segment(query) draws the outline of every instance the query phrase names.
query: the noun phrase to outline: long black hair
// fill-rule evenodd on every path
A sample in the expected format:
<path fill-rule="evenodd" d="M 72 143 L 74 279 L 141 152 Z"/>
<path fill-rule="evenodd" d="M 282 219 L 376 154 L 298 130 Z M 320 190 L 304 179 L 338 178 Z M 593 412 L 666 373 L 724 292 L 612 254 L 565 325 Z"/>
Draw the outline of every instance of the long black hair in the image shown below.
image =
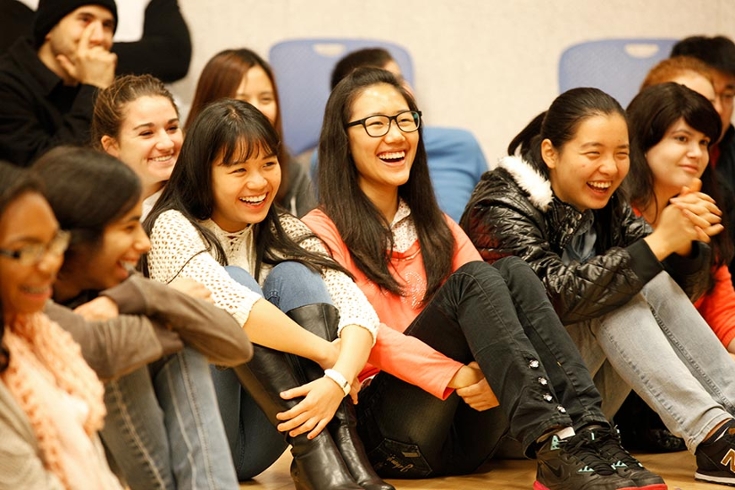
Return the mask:
<path fill-rule="evenodd" d="M 25 169 L 13 165 L 4 161 L 0 161 L 0 216 L 2 216 L 8 206 L 22 195 L 30 192 L 35 193 L 42 194 L 42 184 L 32 173 Z M 3 344 L 2 341 L 4 334 L 5 323 L 2 303 L 0 301 L 0 373 L 4 372 L 7 368 L 9 361 L 10 354 Z"/>
<path fill-rule="evenodd" d="M 660 213 L 654 192 L 654 177 L 645 154 L 660 142 L 673 124 L 681 118 L 691 127 L 707 136 L 710 140 L 710 146 L 718 140 L 721 130 L 721 121 L 711 102 L 700 94 L 679 83 L 669 82 L 645 88 L 632 100 L 627 109 L 630 128 L 631 154 L 631 163 L 629 175 L 624 184 L 631 202 L 636 207 L 642 210 L 653 204 L 656 217 Z M 733 256 L 733 245 L 727 232 L 723 232 L 711 238 L 713 265 L 718 267 L 729 263 Z M 723 194 L 717 181 L 716 173 L 708 164 L 701 177 L 702 185 L 702 192 L 709 195 L 720 205 L 723 201 Z M 722 224 L 726 225 L 728 217 L 722 216 Z"/>
<path fill-rule="evenodd" d="M 68 230 L 71 234 L 70 244 L 64 255 L 64 263 L 59 274 L 60 279 L 79 267 L 83 267 L 91 254 L 95 253 L 102 242 L 106 227 L 124 216 L 139 202 L 142 194 L 142 186 L 139 178 L 131 168 L 116 158 L 102 151 L 89 148 L 62 146 L 53 149 L 38 159 L 32 167 L 44 184 L 46 197 L 62 229 Z"/>
<path fill-rule="evenodd" d="M 401 94 L 411 111 L 419 111 L 415 100 L 397 81 L 389 71 L 371 67 L 361 67 L 350 73 L 333 90 L 327 103 L 319 146 L 318 187 L 321 207 L 335 224 L 358 267 L 372 281 L 382 288 L 395 294 L 403 294 L 402 288 L 390 272 L 390 257 L 394 246 L 390 225 L 378 209 L 358 186 L 358 172 L 351 155 L 349 136 L 345 125 L 350 121 L 353 102 L 368 87 L 379 84 L 388 84 Z M 430 178 L 426 153 L 419 128 L 419 142 L 408 181 L 398 188 L 398 196 L 408 204 L 417 232 L 427 278 L 427 285 L 424 302 L 430 299 L 452 271 L 452 259 L 456 244 L 453 236 L 437 203 Z"/>
<path fill-rule="evenodd" d="M 188 219 L 205 242 L 207 249 L 220 264 L 227 265 L 227 258 L 223 248 L 214 234 L 200 223 L 212 216 L 215 206 L 212 176 L 212 167 L 216 161 L 228 166 L 235 161 L 245 161 L 260 154 L 278 155 L 281 142 L 277 132 L 265 115 L 249 103 L 233 99 L 220 99 L 202 110 L 189 128 L 178 159 L 170 178 L 161 195 L 143 224 L 145 231 L 150 234 L 157 218 L 166 210 L 176 210 Z M 274 265 L 287 260 L 298 261 L 315 272 L 324 267 L 345 271 L 328 257 L 306 251 L 298 245 L 302 241 L 315 235 L 311 234 L 300 237 L 297 242 L 287 235 L 280 222 L 278 215 L 285 212 L 273 203 L 263 221 L 252 225 L 256 260 L 253 276 L 258 281 L 263 264 Z M 147 255 L 142 260 L 143 273 L 148 274 Z"/>

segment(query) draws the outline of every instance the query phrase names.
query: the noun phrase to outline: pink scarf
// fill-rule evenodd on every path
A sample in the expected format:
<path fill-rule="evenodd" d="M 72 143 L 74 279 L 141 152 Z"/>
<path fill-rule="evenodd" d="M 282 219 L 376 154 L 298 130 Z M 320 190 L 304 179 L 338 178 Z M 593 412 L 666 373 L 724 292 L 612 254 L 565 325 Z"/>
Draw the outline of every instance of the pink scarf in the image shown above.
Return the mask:
<path fill-rule="evenodd" d="M 103 399 L 104 388 L 97 377 L 82 357 L 79 345 L 75 343 L 70 334 L 41 312 L 29 315 L 19 315 L 12 324 L 6 325 L 2 342 L 10 353 L 10 361 L 7 368 L 0 377 L 29 419 L 37 440 L 45 467 L 58 476 L 68 489 L 69 483 L 60 460 L 61 446 L 56 428 L 47 411 L 54 409 L 40 403 L 38 393 L 39 388 L 30 373 L 34 365 L 44 367 L 50 381 L 67 393 L 84 401 L 90 409 L 84 424 L 85 431 L 91 438 L 102 428 L 105 414 Z"/>

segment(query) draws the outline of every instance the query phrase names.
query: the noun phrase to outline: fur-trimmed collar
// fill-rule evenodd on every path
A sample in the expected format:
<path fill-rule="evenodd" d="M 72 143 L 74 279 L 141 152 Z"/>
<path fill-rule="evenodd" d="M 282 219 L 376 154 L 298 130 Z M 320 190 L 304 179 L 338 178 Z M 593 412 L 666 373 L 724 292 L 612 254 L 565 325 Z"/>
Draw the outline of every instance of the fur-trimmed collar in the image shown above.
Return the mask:
<path fill-rule="evenodd" d="M 553 200 L 553 193 L 550 182 L 547 178 L 542 175 L 527 162 L 521 158 L 516 156 L 507 156 L 498 160 L 495 168 L 502 168 L 509 172 L 518 185 L 529 194 L 529 199 L 534 206 L 545 212 Z"/>

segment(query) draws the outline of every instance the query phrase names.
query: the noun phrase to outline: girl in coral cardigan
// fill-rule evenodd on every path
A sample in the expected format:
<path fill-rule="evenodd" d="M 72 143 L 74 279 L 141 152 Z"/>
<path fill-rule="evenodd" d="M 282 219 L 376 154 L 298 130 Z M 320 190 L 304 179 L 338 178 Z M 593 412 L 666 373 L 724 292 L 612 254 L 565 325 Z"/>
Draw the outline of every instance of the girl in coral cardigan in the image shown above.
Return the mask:
<path fill-rule="evenodd" d="M 380 371 L 360 393 L 358 428 L 378 473 L 386 477 L 419 478 L 472 472 L 492 455 L 505 432 L 522 443 L 525 454 L 539 461 L 534 489 L 629 488 L 666 489 L 663 479 L 646 470 L 623 449 L 601 411 L 599 395 L 575 347 L 554 312 L 540 281 L 524 262 L 513 257 L 491 266 L 483 262 L 462 229 L 440 211 L 431 189 L 425 150 L 421 141 L 421 115 L 412 96 L 385 70 L 361 67 L 337 84 L 327 104 L 319 149 L 319 183 L 321 207 L 303 219 L 328 246 L 336 261 L 353 274 L 383 322 L 397 331 L 391 337 L 381 334 L 371 359 L 406 355 L 408 339 L 421 341 L 456 363 L 424 362 L 419 358 L 394 367 L 394 372 Z M 448 391 L 440 397 L 430 396 L 430 379 L 441 380 Z M 462 367 L 477 368 L 477 379 L 461 377 Z"/>

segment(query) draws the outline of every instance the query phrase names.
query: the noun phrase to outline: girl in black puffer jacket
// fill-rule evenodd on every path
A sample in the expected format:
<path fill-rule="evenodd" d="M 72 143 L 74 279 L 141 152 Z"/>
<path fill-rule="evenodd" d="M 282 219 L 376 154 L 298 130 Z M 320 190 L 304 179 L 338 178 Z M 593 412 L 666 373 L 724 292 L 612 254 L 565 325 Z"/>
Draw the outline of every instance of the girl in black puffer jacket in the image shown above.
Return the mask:
<path fill-rule="evenodd" d="M 616 192 L 629 169 L 628 130 L 624 111 L 614 99 L 597 89 L 583 88 L 567 91 L 554 101 L 548 111 L 538 116 L 509 144 L 509 155 L 478 184 L 460 222 L 485 260 L 491 262 L 507 255 L 517 255 L 527 261 L 541 278 L 558 313 L 576 343 L 602 392 L 606 414 L 613 415 L 632 386 L 662 417 L 670 431 L 685 438 L 688 448 L 697 455 L 697 478 L 735 484 L 735 474 L 722 462 L 735 447 L 735 439 L 726 429 L 734 426 L 735 388 L 731 375 L 735 366 L 681 288 L 695 299 L 706 287 L 709 248 L 703 243 L 722 230 L 717 207 L 695 188 L 686 190 L 662 212 L 661 221 L 654 233 L 643 220 L 635 217 L 628 203 Z M 521 158 L 513 156 L 520 149 Z"/>

